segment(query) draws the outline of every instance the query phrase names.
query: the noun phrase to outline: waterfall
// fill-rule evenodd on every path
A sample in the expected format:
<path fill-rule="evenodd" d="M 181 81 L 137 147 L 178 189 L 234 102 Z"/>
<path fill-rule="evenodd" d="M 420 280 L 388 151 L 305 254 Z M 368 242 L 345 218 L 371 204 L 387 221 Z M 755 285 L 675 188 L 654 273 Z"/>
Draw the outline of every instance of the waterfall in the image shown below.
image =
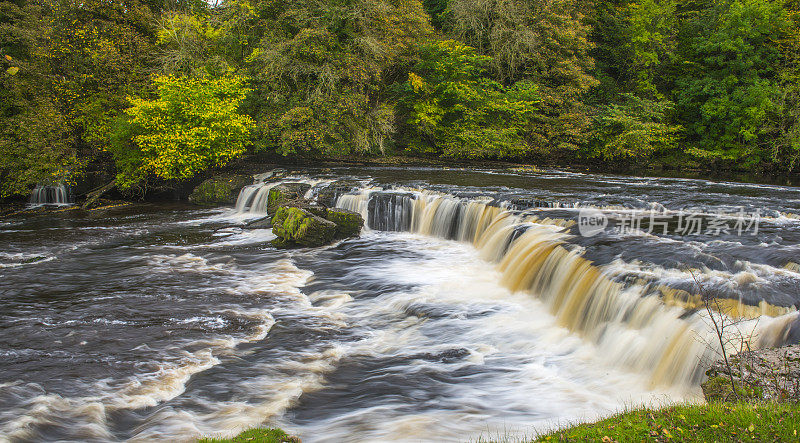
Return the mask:
<path fill-rule="evenodd" d="M 56 204 L 61 205 L 70 204 L 69 200 L 70 196 L 69 189 L 63 184 L 57 184 L 59 185 L 51 186 L 37 185 L 32 191 L 30 199 L 30 204 L 36 205 L 51 204 Z"/>
<path fill-rule="evenodd" d="M 327 180 L 290 177 L 286 177 L 285 180 L 265 183 L 257 183 L 243 187 L 238 195 L 235 209 L 239 213 L 266 214 L 270 190 L 282 183 L 304 183 L 309 185 L 310 187 L 305 193 L 303 197 L 307 199 L 313 199 L 318 191 L 317 186 L 330 184 L 334 180 Z"/>
<path fill-rule="evenodd" d="M 370 230 L 403 231 L 471 243 L 478 249 L 484 259 L 496 264 L 502 276 L 501 284 L 513 291 L 524 291 L 541 300 L 560 325 L 597 346 L 610 363 L 648 376 L 653 387 L 663 385 L 696 386 L 704 376 L 704 369 L 719 356 L 718 342 L 709 326 L 708 314 L 702 310 L 690 311 L 662 302 L 658 289 L 643 285 L 626 286 L 613 280 L 594 264 L 582 257 L 581 249 L 568 243 L 567 229 L 575 222 L 558 219 L 540 219 L 528 212 L 507 210 L 491 203 L 490 199 L 470 200 L 428 191 L 392 191 L 366 190 L 356 194 L 341 195 L 336 206 L 364 214 Z M 738 326 L 753 348 L 779 345 L 786 339 L 791 324 L 797 317 L 796 311 L 777 317 L 763 317 L 745 321 Z"/>
<path fill-rule="evenodd" d="M 244 186 L 240 192 L 236 204 L 236 211 L 240 213 L 266 214 L 269 191 L 279 183 L 263 183 Z"/>

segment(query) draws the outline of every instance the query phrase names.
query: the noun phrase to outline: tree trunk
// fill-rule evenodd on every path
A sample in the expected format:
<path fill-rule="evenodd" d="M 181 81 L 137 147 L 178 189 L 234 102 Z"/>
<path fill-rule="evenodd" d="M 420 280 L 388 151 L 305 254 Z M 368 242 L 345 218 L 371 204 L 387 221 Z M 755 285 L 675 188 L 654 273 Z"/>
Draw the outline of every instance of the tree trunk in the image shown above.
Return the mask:
<path fill-rule="evenodd" d="M 81 209 L 89 209 L 94 206 L 99 198 L 107 192 L 116 186 L 117 180 L 115 179 L 100 188 L 87 194 L 87 198 L 83 204 L 82 203 Z"/>

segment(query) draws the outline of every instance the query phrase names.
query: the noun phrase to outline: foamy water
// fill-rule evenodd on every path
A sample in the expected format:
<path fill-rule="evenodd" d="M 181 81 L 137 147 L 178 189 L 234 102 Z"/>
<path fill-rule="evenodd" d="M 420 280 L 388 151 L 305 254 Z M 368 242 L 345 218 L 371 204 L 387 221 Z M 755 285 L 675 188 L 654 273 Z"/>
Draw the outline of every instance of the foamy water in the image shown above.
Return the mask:
<path fill-rule="evenodd" d="M 247 221 L 260 217 L 273 181 L 243 189 L 237 209 L 198 210 L 182 206 L 136 206 L 109 210 L 102 218 L 77 215 L 18 217 L 0 224 L 0 239 L 9 246 L 0 253 L 0 295 L 5 308 L 0 324 L 0 440 L 118 441 L 189 440 L 202 436 L 229 436 L 256 425 L 279 426 L 307 441 L 458 441 L 494 434 L 530 435 L 564 423 L 604 416 L 627 406 L 701 400 L 698 381 L 715 350 L 702 344 L 709 332 L 705 313 L 691 311 L 696 279 L 728 299 L 754 336 L 753 347 L 780 343 L 796 320 L 800 281 L 796 257 L 800 226 L 795 218 L 800 192 L 793 188 L 725 184 L 677 179 L 628 179 L 558 172 L 385 170 L 297 173 L 283 180 L 308 183 L 311 198 L 343 176 L 360 184 L 336 193 L 336 205 L 362 213 L 369 221 L 362 236 L 319 249 L 275 250 L 270 230 L 241 228 Z M 578 236 L 575 221 L 579 207 L 597 207 L 612 217 L 651 210 L 678 211 L 688 206 L 709 215 L 742 202 L 782 215 L 766 219 L 757 237 L 621 235 L 613 226 L 595 238 Z M 516 210 L 521 198 L 537 202 L 525 211 Z"/>

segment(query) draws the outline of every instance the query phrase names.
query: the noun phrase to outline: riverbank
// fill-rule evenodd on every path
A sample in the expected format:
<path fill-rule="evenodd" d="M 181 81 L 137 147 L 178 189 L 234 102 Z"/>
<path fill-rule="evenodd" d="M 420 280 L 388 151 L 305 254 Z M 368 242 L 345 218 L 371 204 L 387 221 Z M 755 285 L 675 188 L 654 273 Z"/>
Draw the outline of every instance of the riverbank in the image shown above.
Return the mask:
<path fill-rule="evenodd" d="M 702 384 L 707 404 L 680 404 L 657 409 L 649 407 L 630 409 L 593 423 L 574 423 L 537 436 L 533 440 L 508 436 L 477 438 L 479 443 L 542 442 L 556 441 L 561 442 L 597 441 L 608 442 L 649 441 L 655 442 L 686 441 L 797 441 L 800 428 L 800 404 L 794 390 L 800 379 L 800 361 L 797 357 L 800 347 L 796 345 L 744 353 L 731 359 L 738 369 L 743 362 L 742 370 L 734 369 L 734 379 L 738 386 L 747 385 L 747 388 L 736 388 L 738 396 L 732 394 L 732 389 L 722 389 L 730 395 L 720 395 L 719 390 L 709 388 L 724 384 L 729 372 L 724 362 L 716 362 L 708 372 L 709 380 Z M 260 428 L 249 430 L 229 439 L 202 439 L 200 443 L 224 443 L 253 442 L 271 443 L 298 442 L 297 437 L 291 437 L 280 429 Z M 785 393 L 790 389 L 793 396 L 777 395 L 779 391 Z M 723 377 L 721 381 L 714 379 L 718 377 Z"/>
<path fill-rule="evenodd" d="M 793 403 L 788 404 L 774 403 L 739 403 L 715 402 L 703 405 L 681 405 L 660 409 L 643 408 L 624 412 L 594 423 L 580 424 L 537 437 L 533 442 L 581 442 L 586 441 L 609 442 L 622 442 L 645 441 L 653 442 L 686 441 L 796 441 L 800 427 L 800 405 Z M 279 429 L 252 429 L 229 439 L 202 439 L 199 443 L 237 443 L 242 442 L 279 443 L 300 442 Z M 490 437 L 476 440 L 482 443 L 505 443 L 526 441 L 518 438 Z"/>
<path fill-rule="evenodd" d="M 796 441 L 800 424 L 800 405 L 793 403 L 741 403 L 715 402 L 703 405 L 681 405 L 660 409 L 643 408 L 624 412 L 594 423 L 581 424 L 540 436 L 535 441 L 540 442 L 557 441 L 561 442 L 582 441 L 620 442 L 639 441 L 651 441 L 655 442 L 680 441 Z"/>
<path fill-rule="evenodd" d="M 161 183 L 145 195 L 127 196 L 112 188 L 104 197 L 117 201 L 171 201 L 186 200 L 194 188 L 206 179 L 220 175 L 233 174 L 255 175 L 275 168 L 315 168 L 319 169 L 356 167 L 419 168 L 507 170 L 512 173 L 528 172 L 532 173 L 553 170 L 584 174 L 609 174 L 623 177 L 672 178 L 707 180 L 714 182 L 727 182 L 787 186 L 800 186 L 800 174 L 779 176 L 732 171 L 712 171 L 694 168 L 668 169 L 643 166 L 639 167 L 609 168 L 605 165 L 591 164 L 536 164 L 499 161 L 396 156 L 370 157 L 346 156 L 315 158 L 291 158 L 260 155 L 244 158 L 222 168 L 211 170 L 180 183 Z M 0 217 L 24 209 L 29 197 L 25 195 L 0 199 Z M 99 181 L 95 178 L 82 180 L 74 189 L 74 197 L 79 204 L 85 199 L 88 191 L 106 184 L 108 176 Z"/>

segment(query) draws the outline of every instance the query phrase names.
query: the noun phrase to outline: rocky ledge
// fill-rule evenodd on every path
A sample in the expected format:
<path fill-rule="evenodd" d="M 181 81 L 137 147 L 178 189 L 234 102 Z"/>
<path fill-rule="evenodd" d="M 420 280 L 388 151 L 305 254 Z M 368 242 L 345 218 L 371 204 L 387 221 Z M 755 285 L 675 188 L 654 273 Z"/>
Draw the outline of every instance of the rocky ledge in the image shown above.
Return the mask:
<path fill-rule="evenodd" d="M 189 197 L 189 202 L 203 206 L 213 206 L 231 204 L 235 204 L 240 190 L 245 186 L 253 183 L 253 178 L 245 175 L 227 174 L 225 175 L 220 175 L 207 179 L 195 188 Z"/>
<path fill-rule="evenodd" d="M 800 398 L 800 345 L 792 345 L 783 347 L 744 352 L 729 357 L 730 365 L 726 365 L 724 361 L 717 361 L 706 373 L 709 379 L 701 385 L 707 401 L 746 400 L 766 400 L 799 402 Z M 730 385 L 733 378 L 733 386 Z"/>

